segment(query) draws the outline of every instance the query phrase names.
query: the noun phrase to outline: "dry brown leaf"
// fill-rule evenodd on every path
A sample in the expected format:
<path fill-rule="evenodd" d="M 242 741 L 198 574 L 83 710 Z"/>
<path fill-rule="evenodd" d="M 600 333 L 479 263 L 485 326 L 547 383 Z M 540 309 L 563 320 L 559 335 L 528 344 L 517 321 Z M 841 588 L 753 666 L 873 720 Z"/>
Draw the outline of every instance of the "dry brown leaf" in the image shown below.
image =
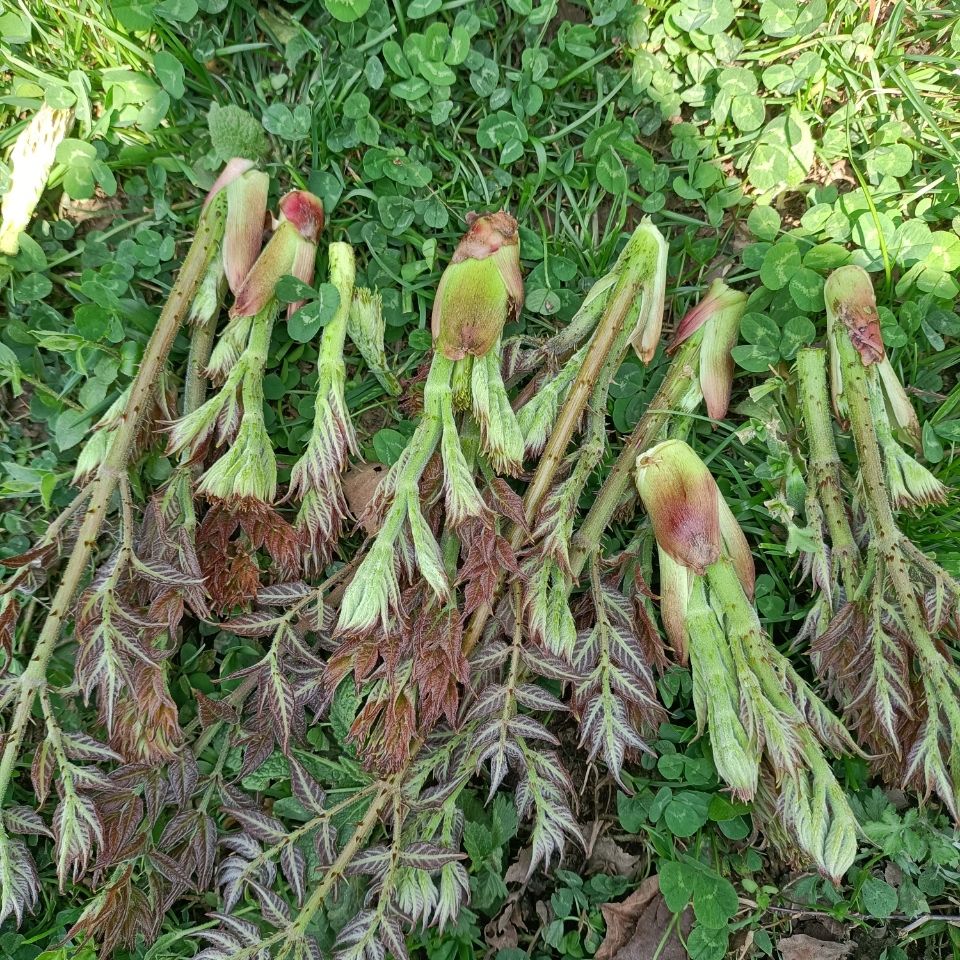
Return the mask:
<path fill-rule="evenodd" d="M 63 192 L 59 205 L 59 214 L 61 218 L 69 220 L 76 224 L 82 224 L 97 230 L 103 230 L 110 226 L 116 219 L 119 212 L 122 208 L 122 202 L 119 196 L 108 197 L 98 186 L 93 197 L 88 199 L 72 199 Z"/>
<path fill-rule="evenodd" d="M 518 947 L 519 939 L 518 929 L 526 929 L 519 903 L 520 891 L 516 891 L 508 897 L 501 912 L 484 926 L 484 935 L 486 947 L 498 950 Z"/>
<path fill-rule="evenodd" d="M 610 960 L 631 938 L 635 930 L 637 920 L 651 900 L 659 893 L 658 877 L 654 875 L 645 879 L 638 888 L 623 901 L 603 904 L 600 909 L 606 924 L 606 935 L 595 956 L 595 960 Z"/>
<path fill-rule="evenodd" d="M 673 921 L 673 915 L 659 891 L 658 876 L 647 878 L 626 900 L 602 905 L 601 910 L 607 926 L 606 936 L 595 956 L 596 960 L 688 960 L 678 932 L 686 938 L 692 926 L 692 913 L 688 908 L 681 917 L 678 931 L 674 929 L 664 944 L 660 945 L 665 933 Z"/>
<path fill-rule="evenodd" d="M 529 873 L 532 856 L 532 849 L 529 847 L 524 847 L 521 851 L 516 861 L 509 866 L 506 871 L 504 877 L 504 882 L 508 885 L 517 882 L 525 882 Z"/>
<path fill-rule="evenodd" d="M 604 835 L 599 837 L 593 845 L 587 864 L 587 870 L 589 874 L 603 874 L 621 876 L 632 876 L 636 871 L 640 858 L 628 852 L 609 836 Z"/>
<path fill-rule="evenodd" d="M 850 955 L 855 946 L 853 942 L 849 941 L 841 943 L 816 939 L 805 934 L 796 934 L 779 940 L 777 946 L 782 960 L 842 960 Z"/>
<path fill-rule="evenodd" d="M 366 533 L 373 535 L 378 531 L 372 517 L 366 515 L 366 508 L 372 499 L 381 481 L 386 474 L 388 467 L 378 463 L 365 463 L 352 466 L 343 476 L 342 487 L 352 515 L 360 519 Z"/>
<path fill-rule="evenodd" d="M 638 918 L 633 936 L 614 956 L 611 960 L 688 960 L 688 954 L 681 940 L 681 936 L 686 939 L 693 925 L 693 913 L 688 907 L 680 917 L 679 926 L 672 926 L 674 915 L 658 892 Z M 669 928 L 671 932 L 664 942 L 664 936 Z"/>

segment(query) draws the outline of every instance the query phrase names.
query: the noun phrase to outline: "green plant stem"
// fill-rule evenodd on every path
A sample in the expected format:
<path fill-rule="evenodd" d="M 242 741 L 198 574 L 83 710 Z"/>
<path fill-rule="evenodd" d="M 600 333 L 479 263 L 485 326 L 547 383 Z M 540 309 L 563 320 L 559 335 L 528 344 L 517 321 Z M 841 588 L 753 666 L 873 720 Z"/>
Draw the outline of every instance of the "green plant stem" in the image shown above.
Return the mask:
<path fill-rule="evenodd" d="M 718 603 L 723 612 L 726 633 L 735 660 L 740 659 L 737 655 L 737 646 L 742 650 L 744 667 L 757 677 L 764 696 L 784 717 L 796 722 L 803 722 L 800 713 L 785 691 L 780 677 L 772 668 L 774 664 L 769 641 L 764 634 L 754 607 L 745 594 L 733 563 L 727 557 L 722 557 L 707 567 L 705 573 L 710 590 L 712 600 Z"/>
<path fill-rule="evenodd" d="M 181 416 L 185 416 L 197 409 L 204 402 L 207 382 L 204 372 L 209 361 L 219 317 L 219 309 L 206 322 L 193 328 L 188 356 Z"/>
<path fill-rule="evenodd" d="M 826 353 L 821 347 L 799 350 L 796 366 L 809 451 L 808 467 L 827 521 L 831 540 L 832 556 L 840 562 L 848 597 L 852 596 L 857 584 L 860 564 L 860 554 L 844 504 L 841 482 L 841 464 L 834 437 L 830 413 L 826 372 Z"/>
<path fill-rule="evenodd" d="M 569 443 L 581 419 L 584 409 L 611 354 L 615 353 L 625 333 L 624 326 L 633 301 L 640 295 L 645 278 L 633 278 L 626 282 L 619 282 L 612 293 L 589 346 L 583 363 L 572 385 L 542 454 L 531 482 L 524 495 L 524 510 L 528 527 L 533 524 L 561 466 Z M 474 612 L 466 630 L 463 641 L 463 656 L 468 656 L 480 640 L 494 606 L 485 603 Z M 519 547 L 524 536 L 524 529 L 515 526 L 511 539 L 514 550 Z M 502 574 L 498 579 L 494 594 L 496 599 L 502 590 L 504 579 Z"/>
<path fill-rule="evenodd" d="M 837 323 L 835 334 L 851 428 L 857 452 L 864 500 L 873 546 L 877 551 L 900 606 L 900 612 L 915 650 L 920 660 L 925 682 L 933 682 L 947 703 L 952 696 L 943 673 L 943 660 L 927 629 L 923 612 L 920 607 L 902 545 L 906 539 L 898 527 L 889 498 L 878 438 L 869 397 L 870 385 L 867 371 L 845 328 Z"/>
<path fill-rule="evenodd" d="M 573 539 L 570 564 L 574 578 L 579 576 L 590 553 L 596 549 L 605 530 L 630 489 L 633 479 L 637 456 L 659 439 L 668 421 L 682 406 L 696 378 L 696 363 L 700 348 L 695 338 L 681 344 L 658 391 L 628 439 Z"/>
<path fill-rule="evenodd" d="M 352 248 L 344 243 L 332 243 L 329 247 L 329 268 L 331 281 L 338 292 L 340 297 L 339 305 L 333 316 L 324 328 L 321 337 L 319 367 L 322 378 L 328 367 L 344 366 L 343 353 L 355 282 L 355 262 Z"/>
<path fill-rule="evenodd" d="M 196 293 L 222 234 L 223 204 L 211 203 L 201 216 L 194 239 L 147 346 L 137 374 L 131 386 L 129 401 L 114 434 L 109 453 L 90 485 L 89 500 L 76 544 L 68 561 L 31 658 L 20 679 L 19 695 L 7 733 L 0 768 L 0 803 L 6 797 L 36 695 L 45 687 L 48 664 L 56 646 L 62 624 L 70 609 L 95 548 L 114 493 L 126 469 L 145 411 L 149 408 L 152 394 L 178 331 Z"/>
<path fill-rule="evenodd" d="M 249 960 L 264 950 L 288 938 L 292 930 L 301 937 L 305 934 L 308 925 L 336 884 L 344 875 L 348 867 L 374 830 L 382 810 L 397 788 L 399 782 L 397 774 L 382 783 L 380 790 L 375 794 L 363 817 L 357 824 L 352 834 L 332 865 L 325 870 L 322 881 L 315 887 L 299 913 L 295 922 L 289 926 L 281 928 L 259 943 L 236 953 L 233 960 Z"/>
<path fill-rule="evenodd" d="M 583 344 L 594 330 L 603 311 L 605 301 L 602 296 L 591 297 L 588 293 L 588 298 L 581 306 L 571 321 L 540 345 L 525 352 L 510 373 L 510 382 L 533 372 L 556 365 L 570 356 Z"/>
<path fill-rule="evenodd" d="M 433 359 L 425 388 L 423 416 L 408 447 L 409 454 L 397 478 L 394 503 L 396 510 L 392 507 L 384 524 L 381 535 L 395 539 L 399 535 L 406 512 L 405 505 L 409 496 L 418 497 L 420 480 L 436 449 L 442 434 L 442 411 L 444 404 L 449 404 L 450 384 L 454 364 L 441 354 L 437 352 Z M 396 524 L 391 524 L 390 518 L 395 514 L 398 518 Z"/>

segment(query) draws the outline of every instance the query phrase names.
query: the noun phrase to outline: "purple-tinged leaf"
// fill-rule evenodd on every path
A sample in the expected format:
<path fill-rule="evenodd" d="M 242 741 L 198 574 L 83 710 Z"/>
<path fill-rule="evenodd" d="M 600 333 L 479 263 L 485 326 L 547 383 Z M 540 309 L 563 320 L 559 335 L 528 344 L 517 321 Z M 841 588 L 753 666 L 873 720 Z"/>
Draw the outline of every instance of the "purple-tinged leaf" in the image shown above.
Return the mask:
<path fill-rule="evenodd" d="M 277 844 L 286 838 L 287 832 L 281 822 L 257 809 L 248 808 L 238 809 L 234 808 L 225 810 L 227 814 L 237 821 L 244 829 L 258 839 L 272 846 Z"/>
<path fill-rule="evenodd" d="M 323 866 L 329 866 L 335 862 L 337 855 L 336 843 L 337 839 L 337 832 L 335 826 L 328 821 L 324 821 L 318 827 L 314 834 L 314 847 L 319 863 Z"/>
<path fill-rule="evenodd" d="M 282 616 L 270 611 L 256 611 L 223 622 L 219 624 L 221 630 L 241 636 L 250 637 L 261 637 L 273 634 L 283 621 Z"/>
<path fill-rule="evenodd" d="M 7 830 L 13 833 L 24 835 L 42 835 L 52 838 L 53 835 L 37 811 L 25 806 L 18 806 L 9 807 L 3 811 L 3 821 Z"/>
<path fill-rule="evenodd" d="M 533 684 L 523 683 L 516 688 L 515 695 L 518 702 L 529 709 L 544 711 L 557 711 L 564 712 L 568 710 L 567 706 L 556 697 L 543 688 Z"/>
<path fill-rule="evenodd" d="M 267 606 L 284 606 L 295 603 L 315 592 L 315 588 L 304 582 L 298 580 L 262 587 L 257 593 L 257 602 Z"/>
<path fill-rule="evenodd" d="M 281 850 L 280 861 L 282 872 L 293 893 L 298 906 L 302 906 L 305 898 L 306 880 L 306 863 L 302 852 L 293 844 L 289 844 Z"/>
<path fill-rule="evenodd" d="M 291 756 L 287 758 L 291 781 L 291 788 L 293 795 L 306 810 L 316 815 L 322 815 L 324 811 L 325 797 L 324 791 L 316 780 L 310 775 L 302 764 Z"/>
<path fill-rule="evenodd" d="M 540 739 L 555 745 L 559 743 L 557 739 L 543 724 L 531 717 L 524 715 L 517 715 L 508 721 L 508 726 L 512 734 L 517 737 L 522 737 L 526 739 Z"/>
<path fill-rule="evenodd" d="M 40 883 L 34 860 L 25 843 L 12 837 L 0 837 L 0 908 L 0 924 L 11 914 L 15 916 L 19 927 L 25 914 L 33 912 L 37 905 Z"/>
<path fill-rule="evenodd" d="M 290 913 L 288 905 L 278 894 L 255 881 L 251 880 L 249 886 L 255 894 L 259 902 L 264 919 L 273 926 L 277 928 L 283 928 L 290 920 Z"/>
<path fill-rule="evenodd" d="M 406 866 L 430 872 L 439 871 L 445 864 L 464 859 L 465 855 L 456 850 L 442 847 L 432 843 L 418 841 L 411 843 L 402 850 L 399 860 Z"/>
<path fill-rule="evenodd" d="M 98 762 L 121 761 L 122 757 L 106 745 L 82 732 L 68 732 L 64 731 L 61 735 L 62 742 L 67 756 L 73 760 L 86 760 Z"/>
<path fill-rule="evenodd" d="M 405 938 L 399 920 L 394 917 L 387 917 L 381 922 L 379 934 L 382 944 L 396 960 L 408 960 Z"/>

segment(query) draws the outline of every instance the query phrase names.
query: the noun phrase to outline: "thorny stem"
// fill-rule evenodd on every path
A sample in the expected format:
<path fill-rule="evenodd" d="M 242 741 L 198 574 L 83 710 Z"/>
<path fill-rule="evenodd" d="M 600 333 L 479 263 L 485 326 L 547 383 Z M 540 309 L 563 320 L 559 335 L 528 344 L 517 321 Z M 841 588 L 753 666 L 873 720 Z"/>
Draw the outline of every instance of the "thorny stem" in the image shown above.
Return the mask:
<path fill-rule="evenodd" d="M 602 312 L 605 300 L 601 297 L 595 297 L 582 305 L 570 322 L 539 346 L 531 349 L 524 354 L 510 372 L 511 381 L 546 367 L 554 366 L 575 352 L 589 336 L 595 327 Z"/>
<path fill-rule="evenodd" d="M 559 470 L 570 441 L 579 423 L 585 407 L 610 356 L 619 347 L 631 303 L 639 294 L 639 281 L 617 286 L 608 303 L 594 335 L 590 342 L 584 361 L 572 385 L 542 454 L 531 482 L 524 495 L 524 509 L 528 526 L 533 524 Z M 478 608 L 472 616 L 463 640 L 463 654 L 468 657 L 479 641 L 493 608 L 491 604 L 484 604 Z M 525 532 L 520 528 L 515 526 L 510 544 L 516 549 L 520 544 Z M 503 587 L 504 578 L 501 573 L 494 594 L 494 604 Z"/>
<path fill-rule="evenodd" d="M 589 398 L 608 359 L 620 346 L 630 305 L 639 292 L 637 284 L 631 283 L 618 288 L 607 308 L 588 349 L 587 354 L 558 416 L 557 421 L 539 461 L 536 471 L 524 499 L 525 512 L 528 524 L 532 524 L 551 486 Z M 522 531 L 514 532 L 515 546 L 519 544 Z"/>
<path fill-rule="evenodd" d="M 196 234 L 148 344 L 136 376 L 131 386 L 128 404 L 115 431 L 109 452 L 90 485 L 89 501 L 76 543 L 64 571 L 30 660 L 20 679 L 19 696 L 7 734 L 0 766 L 0 802 L 6 796 L 36 695 L 45 688 L 48 664 L 56 646 L 62 624 L 70 609 L 98 541 L 115 490 L 124 473 L 144 415 L 179 328 L 199 287 L 222 231 L 223 204 L 212 202 L 201 215 Z"/>
<path fill-rule="evenodd" d="M 234 954 L 233 960 L 251 960 L 262 951 L 288 938 L 292 932 L 301 938 L 311 921 L 337 883 L 344 875 L 347 868 L 364 845 L 376 826 L 382 809 L 399 788 L 401 772 L 383 782 L 351 836 L 332 865 L 327 869 L 321 882 L 316 886 L 292 925 L 280 929 L 264 940 L 252 946 L 243 949 Z"/>
<path fill-rule="evenodd" d="M 601 487 L 594 502 L 574 537 L 570 560 L 571 571 L 575 579 L 581 573 L 589 555 L 596 549 L 602 535 L 632 485 L 637 456 L 659 439 L 669 419 L 680 407 L 695 378 L 695 360 L 699 348 L 695 340 L 687 340 L 679 348 L 658 391 L 631 434 Z"/>
<path fill-rule="evenodd" d="M 80 508 L 89 497 L 91 492 L 92 483 L 86 483 L 70 503 L 47 528 L 42 543 L 52 543 L 59 535 L 73 516 L 78 512 Z"/>
<path fill-rule="evenodd" d="M 845 329 L 838 324 L 836 334 L 839 357 L 843 372 L 844 396 L 848 407 L 852 433 L 857 451 L 865 505 L 872 538 L 901 608 L 903 619 L 922 665 L 925 682 L 933 683 L 948 703 L 951 697 L 942 668 L 942 658 L 931 638 L 918 602 L 903 548 L 906 541 L 895 520 L 888 493 L 878 439 L 870 404 L 867 372 Z"/>
<path fill-rule="evenodd" d="M 210 358 L 220 311 L 218 307 L 206 322 L 195 327 L 192 333 L 188 357 L 181 416 L 186 416 L 200 406 L 204 401 L 206 391 L 207 379 L 204 373 Z"/>
<path fill-rule="evenodd" d="M 833 556 L 840 561 L 848 597 L 852 597 L 856 585 L 860 556 L 844 503 L 840 478 L 841 464 L 834 438 L 828 398 L 826 374 L 826 353 L 821 347 L 800 350 L 797 356 L 797 369 L 803 413 L 809 449 L 808 465 L 818 498 L 822 504 L 829 529 Z"/>

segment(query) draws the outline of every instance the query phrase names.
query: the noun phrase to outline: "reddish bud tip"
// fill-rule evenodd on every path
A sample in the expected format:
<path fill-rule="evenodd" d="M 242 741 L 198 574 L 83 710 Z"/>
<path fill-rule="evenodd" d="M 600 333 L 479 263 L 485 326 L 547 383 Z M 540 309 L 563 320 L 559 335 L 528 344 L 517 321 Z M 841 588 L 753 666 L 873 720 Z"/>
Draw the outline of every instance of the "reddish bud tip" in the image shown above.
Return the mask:
<path fill-rule="evenodd" d="M 322 202 L 318 197 L 306 191 L 300 190 L 295 190 L 286 194 L 280 201 L 278 206 L 283 218 L 293 224 L 303 238 L 315 243 L 324 225 L 324 210 Z"/>
<path fill-rule="evenodd" d="M 685 442 L 672 439 L 658 444 L 638 457 L 636 475 L 637 488 L 651 521 L 657 542 L 674 560 L 700 574 L 720 557 L 722 549 L 719 503 L 720 495 L 715 481 L 706 466 Z"/>
<path fill-rule="evenodd" d="M 468 259 L 483 259 L 494 254 L 503 246 L 519 246 L 518 222 L 504 210 L 487 214 L 468 213 L 466 219 L 469 228 L 458 245 L 451 259 L 451 263 L 458 263 Z"/>
<path fill-rule="evenodd" d="M 834 270 L 826 280 L 824 294 L 829 321 L 842 323 L 864 366 L 879 362 L 885 355 L 874 291 L 869 275 L 861 267 L 850 264 Z"/>

